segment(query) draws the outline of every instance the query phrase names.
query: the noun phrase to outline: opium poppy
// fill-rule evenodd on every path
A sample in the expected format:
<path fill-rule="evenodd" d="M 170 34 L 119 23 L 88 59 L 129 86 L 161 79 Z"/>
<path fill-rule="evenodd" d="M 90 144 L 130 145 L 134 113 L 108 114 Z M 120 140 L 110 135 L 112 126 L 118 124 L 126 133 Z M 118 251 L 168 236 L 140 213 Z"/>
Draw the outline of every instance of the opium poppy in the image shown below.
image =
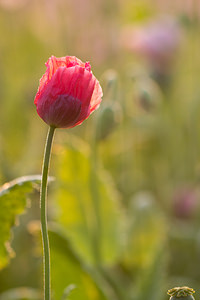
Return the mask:
<path fill-rule="evenodd" d="M 49 125 L 58 128 L 70 128 L 80 124 L 96 109 L 99 107 L 103 93 L 100 84 L 91 71 L 91 67 L 89 62 L 84 63 L 74 56 L 69 56 L 58 58 L 51 56 L 45 64 L 47 68 L 45 73 L 40 80 L 39 87 L 34 102 L 37 108 L 37 111 L 40 117 Z"/>

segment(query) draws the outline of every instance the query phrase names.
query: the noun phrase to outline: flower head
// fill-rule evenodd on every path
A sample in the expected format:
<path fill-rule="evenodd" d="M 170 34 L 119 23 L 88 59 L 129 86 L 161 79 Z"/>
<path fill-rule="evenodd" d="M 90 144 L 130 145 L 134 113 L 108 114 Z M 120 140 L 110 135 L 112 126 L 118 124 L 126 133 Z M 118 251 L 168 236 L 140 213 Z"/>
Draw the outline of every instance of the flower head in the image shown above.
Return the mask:
<path fill-rule="evenodd" d="M 91 67 L 89 62 L 84 63 L 74 56 L 69 56 L 58 58 L 51 56 L 46 63 L 47 70 L 40 80 L 39 87 L 34 102 L 37 108 L 37 113 L 48 125 L 60 128 L 70 128 L 80 124 L 96 109 L 99 107 L 103 93 L 100 84 L 91 71 Z"/>

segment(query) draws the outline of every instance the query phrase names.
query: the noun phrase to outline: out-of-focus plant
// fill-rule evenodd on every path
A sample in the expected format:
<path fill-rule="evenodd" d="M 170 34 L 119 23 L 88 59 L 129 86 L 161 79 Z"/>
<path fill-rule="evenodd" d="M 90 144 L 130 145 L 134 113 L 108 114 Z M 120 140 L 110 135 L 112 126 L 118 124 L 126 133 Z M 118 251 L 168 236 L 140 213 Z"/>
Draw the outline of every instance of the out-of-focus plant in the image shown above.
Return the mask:
<path fill-rule="evenodd" d="M 120 105 L 118 93 L 118 81 L 119 81 L 117 72 L 113 70 L 107 70 L 102 76 L 102 83 L 104 87 L 104 106 L 100 109 L 98 113 L 96 122 L 95 141 L 96 142 L 103 140 L 109 136 L 116 128 L 120 123 L 122 120 L 122 111 Z"/>
<path fill-rule="evenodd" d="M 162 16 L 160 19 L 151 21 L 145 25 L 128 27 L 124 29 L 122 36 L 122 42 L 123 46 L 127 48 L 136 54 L 145 59 L 148 63 L 150 68 L 150 72 L 153 78 L 163 87 L 168 83 L 169 78 L 173 64 L 177 55 L 178 48 L 180 47 L 181 37 L 181 33 L 177 22 L 169 17 Z"/>

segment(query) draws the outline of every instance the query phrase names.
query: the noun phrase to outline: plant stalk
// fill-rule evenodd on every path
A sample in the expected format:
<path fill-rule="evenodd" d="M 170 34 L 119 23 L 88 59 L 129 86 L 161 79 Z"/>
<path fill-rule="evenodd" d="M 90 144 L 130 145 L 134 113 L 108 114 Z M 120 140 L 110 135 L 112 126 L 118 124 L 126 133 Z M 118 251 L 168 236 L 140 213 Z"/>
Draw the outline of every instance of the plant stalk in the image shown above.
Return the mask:
<path fill-rule="evenodd" d="M 50 263 L 50 254 L 49 239 L 48 235 L 47 218 L 47 190 L 48 174 L 50 159 L 52 144 L 54 134 L 55 130 L 55 127 L 50 126 L 47 136 L 47 138 L 45 146 L 44 157 L 42 171 L 42 178 L 40 196 L 41 219 L 41 230 L 42 234 L 43 252 L 43 258 L 44 290 L 44 300 L 50 300 L 51 298 L 51 284 Z"/>

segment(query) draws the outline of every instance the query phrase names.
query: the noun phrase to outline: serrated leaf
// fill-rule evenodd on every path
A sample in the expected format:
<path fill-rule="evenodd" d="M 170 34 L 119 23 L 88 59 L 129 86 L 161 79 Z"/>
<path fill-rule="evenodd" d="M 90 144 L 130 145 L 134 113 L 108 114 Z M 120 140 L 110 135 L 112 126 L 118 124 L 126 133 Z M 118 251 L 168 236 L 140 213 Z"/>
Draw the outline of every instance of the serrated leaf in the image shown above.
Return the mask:
<path fill-rule="evenodd" d="M 61 151 L 58 156 L 58 164 L 57 178 L 60 183 L 55 196 L 56 202 L 60 208 L 59 212 L 58 221 L 64 226 L 66 233 L 72 244 L 73 248 L 83 260 L 90 264 L 96 263 L 106 265 L 114 263 L 119 256 L 121 248 L 121 212 L 119 208 L 118 196 L 111 179 L 105 171 L 94 167 L 89 154 L 81 144 L 66 148 Z"/>
<path fill-rule="evenodd" d="M 31 193 L 35 187 L 37 189 L 41 178 L 41 176 L 38 175 L 34 176 L 26 176 L 18 178 L 10 182 L 4 184 L 0 189 L 0 269 L 6 266 L 9 261 L 9 259 L 14 253 L 10 245 L 11 235 L 11 229 L 17 222 L 17 216 L 23 213 L 27 205 L 27 194 Z"/>

